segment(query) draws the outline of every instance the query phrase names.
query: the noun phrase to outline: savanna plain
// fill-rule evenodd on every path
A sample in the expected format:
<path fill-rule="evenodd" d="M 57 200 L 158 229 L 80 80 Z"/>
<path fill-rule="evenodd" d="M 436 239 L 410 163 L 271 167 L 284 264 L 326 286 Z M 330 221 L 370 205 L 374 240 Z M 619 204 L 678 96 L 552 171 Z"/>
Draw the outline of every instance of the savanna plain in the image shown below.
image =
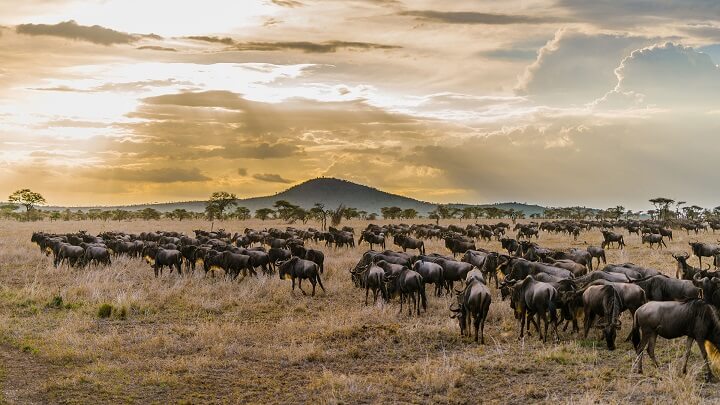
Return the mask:
<path fill-rule="evenodd" d="M 118 257 L 110 267 L 58 268 L 30 240 L 33 231 L 61 233 L 85 230 L 93 234 L 113 230 L 135 233 L 160 230 L 190 233 L 195 229 L 210 230 L 208 221 L 82 221 L 26 223 L 0 221 L 0 403 L 482 403 L 720 403 L 720 384 L 704 384 L 698 347 L 693 348 L 687 375 L 681 373 L 684 339 L 658 340 L 657 352 L 660 369 L 647 360 L 643 376 L 630 371 L 635 357 L 631 343 L 624 341 L 633 324 L 627 313 L 623 314 L 617 350 L 609 352 L 596 329 L 586 338 L 560 330 L 560 342 L 542 343 L 535 334 L 518 341 L 518 324 L 509 305 L 491 283 L 493 300 L 485 330 L 485 346 L 460 335 L 457 321 L 450 318 L 451 296 L 436 297 L 428 286 L 429 310 L 419 316 L 399 315 L 397 298 L 388 304 L 364 305 L 365 291 L 354 287 L 349 273 L 369 246 L 365 244 L 349 249 L 335 249 L 311 242 L 307 244 L 326 253 L 325 270 L 321 277 L 327 291 L 313 297 L 291 292 L 290 282 L 275 276 L 246 277 L 241 281 L 205 276 L 201 269 L 190 275 L 167 274 L 155 279 L 151 266 L 137 258 Z M 675 276 L 674 252 L 688 252 L 691 238 L 712 243 L 720 237 L 711 233 L 691 234 L 676 230 L 674 240 L 664 250 L 651 250 L 636 236 L 625 233 L 626 249 L 607 249 L 608 264 L 631 262 Z M 576 242 L 570 237 L 542 232 L 538 244 L 553 249 L 599 245 L 603 236 L 596 230 L 582 233 Z M 230 232 L 287 226 L 277 221 L 253 221 L 215 223 Z M 426 241 L 426 252 L 449 254 L 441 240 Z M 501 252 L 499 241 L 476 243 L 480 247 Z M 352 221 L 342 224 L 355 227 L 357 237 L 368 222 Z M 100 317 L 101 308 L 109 312 L 109 317 Z"/>

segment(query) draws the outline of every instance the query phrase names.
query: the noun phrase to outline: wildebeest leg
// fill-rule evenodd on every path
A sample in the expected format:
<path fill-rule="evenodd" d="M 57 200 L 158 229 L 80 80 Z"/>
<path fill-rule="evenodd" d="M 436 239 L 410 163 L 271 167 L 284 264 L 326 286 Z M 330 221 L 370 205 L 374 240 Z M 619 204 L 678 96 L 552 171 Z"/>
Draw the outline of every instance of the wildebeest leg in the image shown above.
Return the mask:
<path fill-rule="evenodd" d="M 158 266 L 156 265 L 154 266 L 153 266 L 155 277 L 157 278 L 159 274 Z"/>
<path fill-rule="evenodd" d="M 294 277 L 290 280 L 292 280 L 292 290 L 294 293 L 295 285 L 295 279 Z"/>
<path fill-rule="evenodd" d="M 700 350 L 702 356 L 705 363 L 706 375 L 706 381 L 709 382 L 715 379 L 710 367 L 707 351 L 706 351 L 703 339 L 696 339 L 697 344 Z"/>
<path fill-rule="evenodd" d="M 298 287 L 303 294 L 303 295 L 307 295 L 305 291 L 303 290 L 301 285 L 302 281 L 302 278 L 298 278 Z"/>
<path fill-rule="evenodd" d="M 586 311 L 585 315 L 584 332 L 584 339 L 587 339 L 589 332 L 590 329 L 593 323 L 595 318 L 595 314 L 592 312 Z"/>
<path fill-rule="evenodd" d="M 419 317 L 420 313 L 420 306 L 421 308 L 420 301 L 420 292 L 418 291 L 414 293 L 412 293 L 413 303 L 413 307 L 415 308 L 416 306 L 417 310 L 417 314 Z"/>
<path fill-rule="evenodd" d="M 637 372 L 642 375 L 643 371 L 643 363 L 642 365 L 644 354 L 645 348 L 648 343 L 649 338 L 648 333 L 642 332 L 641 340 L 636 349 L 637 360 Z"/>
<path fill-rule="evenodd" d="M 404 299 L 404 293 L 402 292 L 400 292 L 400 307 L 399 314 L 403 313 L 402 312 L 402 308 Z"/>
<path fill-rule="evenodd" d="M 647 351 L 650 357 L 653 361 L 656 367 L 659 368 L 659 364 L 656 358 L 654 351 L 657 337 L 657 333 L 653 333 L 649 338 L 648 344 Z"/>
<path fill-rule="evenodd" d="M 691 351 L 692 345 L 694 343 L 694 339 L 693 338 L 688 336 L 686 342 L 686 350 L 684 358 L 684 362 L 682 371 L 684 375 L 685 374 L 687 373 L 687 365 Z"/>
<path fill-rule="evenodd" d="M 368 303 L 367 301 L 368 301 L 369 292 L 370 288 L 369 286 L 370 285 L 366 286 L 366 290 L 365 305 L 369 304 Z M 375 291 L 373 292 L 374 294 L 374 298 L 375 296 Z"/>
<path fill-rule="evenodd" d="M 540 321 L 544 321 L 544 332 L 543 336 L 541 336 L 542 339 L 545 343 L 547 341 L 547 337 L 549 325 L 549 321 L 547 312 L 543 311 L 542 313 L 538 313 L 538 321 L 540 324 Z"/>
<path fill-rule="evenodd" d="M 475 335 L 475 342 L 478 342 L 479 339 L 478 338 L 481 318 L 480 314 L 476 314 L 474 318 L 473 327 L 474 325 Z M 468 315 L 471 316 L 473 315 Z"/>
<path fill-rule="evenodd" d="M 320 277 L 318 273 L 317 275 L 316 273 L 315 278 L 318 284 L 321 288 L 324 293 L 325 291 L 325 290 Z"/>
<path fill-rule="evenodd" d="M 523 338 L 524 336 L 525 325 L 526 319 L 526 309 L 523 308 L 521 312 L 520 323 L 520 333 L 519 340 Z"/>

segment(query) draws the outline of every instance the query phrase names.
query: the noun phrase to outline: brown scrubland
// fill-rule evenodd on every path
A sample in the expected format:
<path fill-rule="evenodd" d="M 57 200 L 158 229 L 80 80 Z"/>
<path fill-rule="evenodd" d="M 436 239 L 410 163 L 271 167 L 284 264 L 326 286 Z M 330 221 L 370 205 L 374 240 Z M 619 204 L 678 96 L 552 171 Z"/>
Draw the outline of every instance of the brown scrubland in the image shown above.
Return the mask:
<path fill-rule="evenodd" d="M 535 334 L 518 342 L 518 325 L 509 306 L 492 284 L 493 301 L 485 331 L 486 346 L 461 336 L 448 308 L 454 297 L 435 297 L 428 286 L 429 311 L 419 316 L 398 315 L 399 302 L 364 306 L 365 292 L 352 286 L 349 271 L 369 246 L 338 250 L 310 243 L 327 254 L 322 280 L 327 290 L 313 297 L 291 292 L 290 281 L 264 276 L 233 281 L 205 276 L 202 271 L 181 278 L 176 273 L 155 278 L 149 265 L 139 259 L 117 258 L 110 267 L 57 268 L 30 241 L 32 231 L 69 232 L 84 230 L 94 234 L 110 230 L 130 232 L 173 230 L 191 234 L 193 229 L 210 229 L 207 221 L 104 222 L 100 221 L 23 223 L 0 221 L 0 403 L 484 403 L 570 402 L 574 403 L 719 403 L 719 384 L 704 384 L 699 351 L 694 347 L 687 376 L 681 373 L 684 339 L 658 340 L 657 355 L 662 367 L 656 368 L 647 360 L 644 376 L 630 372 L 635 355 L 630 342 L 625 342 L 633 321 L 624 313 L 616 351 L 608 352 L 596 329 L 587 338 L 560 331 L 561 342 L 542 343 Z M 658 269 L 674 278 L 675 264 L 670 252 L 689 252 L 688 240 L 715 242 L 717 237 L 711 233 L 690 236 L 679 230 L 663 251 L 641 245 L 639 236 L 625 236 L 626 250 L 608 249 L 608 263 L 630 262 Z M 583 232 L 579 239 L 542 232 L 538 244 L 557 249 L 601 244 L 600 231 Z M 227 221 L 218 226 L 232 232 L 246 228 L 285 227 L 280 221 Z M 427 252 L 447 253 L 442 240 L 425 242 Z M 499 252 L 498 241 L 476 245 Z M 349 221 L 357 233 L 367 222 Z M 109 317 L 99 317 L 100 311 L 109 311 Z"/>

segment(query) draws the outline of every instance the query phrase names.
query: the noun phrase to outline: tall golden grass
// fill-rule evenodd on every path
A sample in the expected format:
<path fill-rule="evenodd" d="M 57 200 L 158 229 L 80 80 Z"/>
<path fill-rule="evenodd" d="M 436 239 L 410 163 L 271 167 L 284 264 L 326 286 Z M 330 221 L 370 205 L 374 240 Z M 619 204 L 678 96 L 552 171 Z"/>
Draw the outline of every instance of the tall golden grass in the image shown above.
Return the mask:
<path fill-rule="evenodd" d="M 196 272 L 191 276 L 166 275 L 156 279 L 149 265 L 140 259 L 117 258 L 110 267 L 56 268 L 30 241 L 31 231 L 78 232 L 173 230 L 189 233 L 194 229 L 209 229 L 209 223 L 198 221 L 155 221 L 151 222 L 110 222 L 0 223 L 0 354 L 32 371 L 17 373 L 0 363 L 0 384 L 4 393 L 23 393 L 17 402 L 183 402 L 350 403 L 387 402 L 426 403 L 623 402 L 714 402 L 720 394 L 716 387 L 703 385 L 697 371 L 681 377 L 672 367 L 682 355 L 683 342 L 659 340 L 656 354 L 665 366 L 658 370 L 649 365 L 643 377 L 629 371 L 635 356 L 630 344 L 618 339 L 618 350 L 609 353 L 596 334 L 588 340 L 561 331 L 561 342 L 542 344 L 534 334 L 519 343 L 517 325 L 508 303 L 501 301 L 495 289 L 486 332 L 487 346 L 460 337 L 457 322 L 449 318 L 450 297 L 434 297 L 428 289 L 429 312 L 413 317 L 398 313 L 398 302 L 364 306 L 364 292 L 353 287 L 348 272 L 368 246 L 337 250 L 311 244 L 327 253 L 323 281 L 328 291 L 313 298 L 290 292 L 290 283 L 276 277 L 250 277 L 234 282 Z M 674 275 L 676 265 L 669 252 L 688 251 L 687 236 L 679 232 L 666 251 L 649 250 L 636 236 L 626 237 L 627 250 L 608 250 L 608 261 L 617 263 L 630 261 Z M 577 242 L 565 236 L 542 234 L 539 243 L 552 249 L 600 243 L 600 232 L 583 233 Z M 219 225 L 230 231 L 286 225 L 273 221 L 226 222 Z M 427 252 L 448 253 L 440 240 L 426 243 Z M 626 336 L 632 323 L 626 314 L 620 336 Z M 696 348 L 690 364 L 702 367 Z M 498 242 L 477 245 L 499 251 Z M 699 240 L 715 241 L 713 234 L 700 234 Z M 367 223 L 353 220 L 356 231 Z M 110 312 L 98 316 L 102 305 Z"/>

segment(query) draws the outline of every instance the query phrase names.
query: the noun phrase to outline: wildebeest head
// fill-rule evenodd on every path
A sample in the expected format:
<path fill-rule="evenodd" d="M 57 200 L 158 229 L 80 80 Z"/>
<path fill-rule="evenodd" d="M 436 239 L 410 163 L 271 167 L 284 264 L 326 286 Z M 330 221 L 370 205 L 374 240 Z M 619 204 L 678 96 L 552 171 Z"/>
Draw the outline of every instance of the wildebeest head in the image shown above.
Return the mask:
<path fill-rule="evenodd" d="M 277 261 L 276 264 L 278 271 L 280 279 L 289 279 L 292 277 L 291 272 L 292 268 L 299 258 L 295 256 L 285 261 Z"/>

